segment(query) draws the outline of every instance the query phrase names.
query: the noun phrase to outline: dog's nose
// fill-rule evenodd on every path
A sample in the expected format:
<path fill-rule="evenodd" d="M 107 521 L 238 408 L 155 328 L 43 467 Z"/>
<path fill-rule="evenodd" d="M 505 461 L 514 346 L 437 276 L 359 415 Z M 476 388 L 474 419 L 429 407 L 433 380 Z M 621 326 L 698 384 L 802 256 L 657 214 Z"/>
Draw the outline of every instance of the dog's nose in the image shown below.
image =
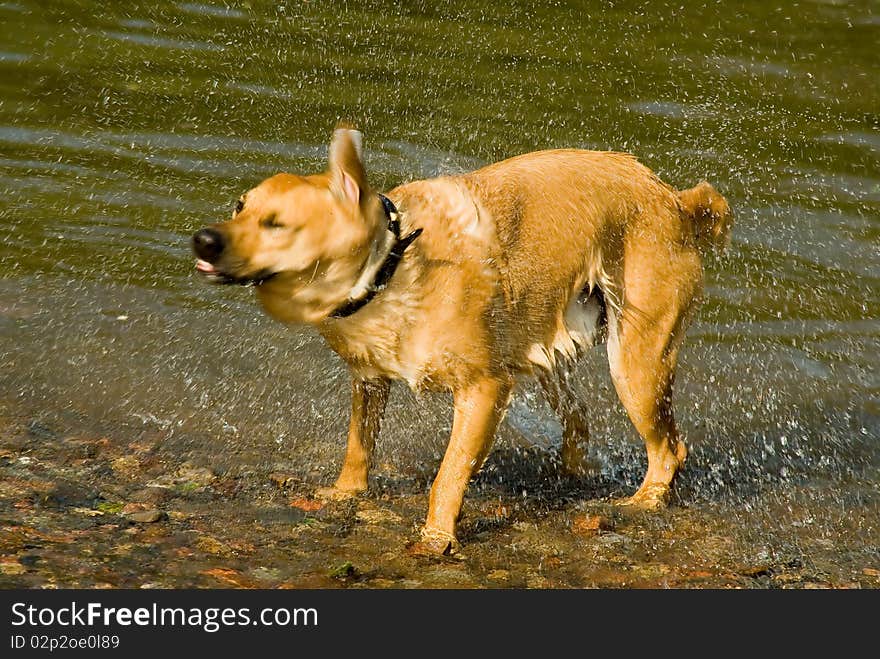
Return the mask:
<path fill-rule="evenodd" d="M 194 252 L 199 258 L 212 263 L 222 252 L 224 248 L 224 242 L 222 234 L 215 229 L 209 228 L 205 228 L 196 232 L 193 236 L 192 240 Z"/>

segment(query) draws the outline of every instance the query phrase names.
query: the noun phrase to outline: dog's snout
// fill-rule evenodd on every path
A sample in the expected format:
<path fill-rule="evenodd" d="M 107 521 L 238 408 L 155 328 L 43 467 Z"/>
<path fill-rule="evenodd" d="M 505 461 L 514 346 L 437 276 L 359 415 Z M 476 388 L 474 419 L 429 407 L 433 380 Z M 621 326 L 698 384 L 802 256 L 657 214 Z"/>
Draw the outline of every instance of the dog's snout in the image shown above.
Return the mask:
<path fill-rule="evenodd" d="M 199 258 L 212 263 L 223 251 L 224 247 L 224 242 L 223 235 L 215 229 L 209 228 L 205 228 L 196 232 L 193 236 L 192 241 L 194 251 Z"/>

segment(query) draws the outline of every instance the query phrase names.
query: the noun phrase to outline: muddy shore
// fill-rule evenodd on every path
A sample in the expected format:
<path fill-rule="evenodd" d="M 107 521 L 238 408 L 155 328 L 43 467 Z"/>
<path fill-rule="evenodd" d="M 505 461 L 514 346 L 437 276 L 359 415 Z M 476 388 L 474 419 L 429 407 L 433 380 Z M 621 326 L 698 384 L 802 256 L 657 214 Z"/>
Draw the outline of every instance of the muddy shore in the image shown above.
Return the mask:
<path fill-rule="evenodd" d="M 653 514 L 624 515 L 609 501 L 620 493 L 615 484 L 589 478 L 569 480 L 554 476 L 554 456 L 548 451 L 513 452 L 500 445 L 468 493 L 459 532 L 464 547 L 457 557 L 423 556 L 412 548 L 427 505 L 428 479 L 379 469 L 370 492 L 359 499 L 328 504 L 315 498 L 316 483 L 306 475 L 251 468 L 219 470 L 208 466 L 210 457 L 197 449 L 183 456 L 166 448 L 161 431 L 124 429 L 117 435 L 50 426 L 5 402 L 0 419 L 0 588 L 813 588 L 880 588 L 878 493 L 853 490 L 845 510 L 840 510 L 841 492 L 826 502 L 821 485 L 801 484 L 782 491 L 766 491 L 740 502 L 699 503 L 678 496 L 668 510 Z M 521 473 L 516 485 L 509 484 L 513 473 Z"/>

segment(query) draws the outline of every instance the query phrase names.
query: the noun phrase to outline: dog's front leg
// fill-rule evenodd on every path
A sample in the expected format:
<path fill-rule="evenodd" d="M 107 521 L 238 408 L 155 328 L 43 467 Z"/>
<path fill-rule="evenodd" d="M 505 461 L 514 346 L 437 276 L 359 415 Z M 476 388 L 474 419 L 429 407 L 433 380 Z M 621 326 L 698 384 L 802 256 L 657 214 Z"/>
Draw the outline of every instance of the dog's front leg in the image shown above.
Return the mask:
<path fill-rule="evenodd" d="M 446 452 L 437 475 L 431 489 L 427 519 L 422 531 L 423 543 L 432 551 L 439 553 L 450 553 L 457 550 L 458 544 L 455 534 L 455 527 L 470 478 L 480 468 L 490 449 L 495 432 L 507 406 L 512 386 L 512 380 L 486 378 L 454 392 L 454 416 L 452 432 Z"/>
<path fill-rule="evenodd" d="M 336 499 L 349 497 L 356 493 L 367 489 L 367 482 L 373 449 L 387 401 L 391 382 L 385 378 L 369 379 L 354 378 L 352 382 L 352 409 L 349 427 L 347 450 L 341 471 L 333 487 L 320 489 L 318 494 L 325 498 Z"/>

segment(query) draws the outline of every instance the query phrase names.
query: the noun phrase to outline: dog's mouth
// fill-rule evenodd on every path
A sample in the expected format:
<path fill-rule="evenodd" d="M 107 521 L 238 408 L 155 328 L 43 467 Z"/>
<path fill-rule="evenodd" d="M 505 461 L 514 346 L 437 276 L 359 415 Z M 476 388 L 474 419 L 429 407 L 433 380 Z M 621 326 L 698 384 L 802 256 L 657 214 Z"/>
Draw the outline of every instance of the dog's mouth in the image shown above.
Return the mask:
<path fill-rule="evenodd" d="M 202 259 L 197 259 L 196 264 L 196 268 L 206 279 L 212 283 L 228 285 L 229 284 L 235 284 L 245 286 L 258 286 L 274 278 L 279 273 L 266 270 L 262 270 L 252 275 L 244 276 L 236 276 L 218 269 L 214 264 Z"/>

